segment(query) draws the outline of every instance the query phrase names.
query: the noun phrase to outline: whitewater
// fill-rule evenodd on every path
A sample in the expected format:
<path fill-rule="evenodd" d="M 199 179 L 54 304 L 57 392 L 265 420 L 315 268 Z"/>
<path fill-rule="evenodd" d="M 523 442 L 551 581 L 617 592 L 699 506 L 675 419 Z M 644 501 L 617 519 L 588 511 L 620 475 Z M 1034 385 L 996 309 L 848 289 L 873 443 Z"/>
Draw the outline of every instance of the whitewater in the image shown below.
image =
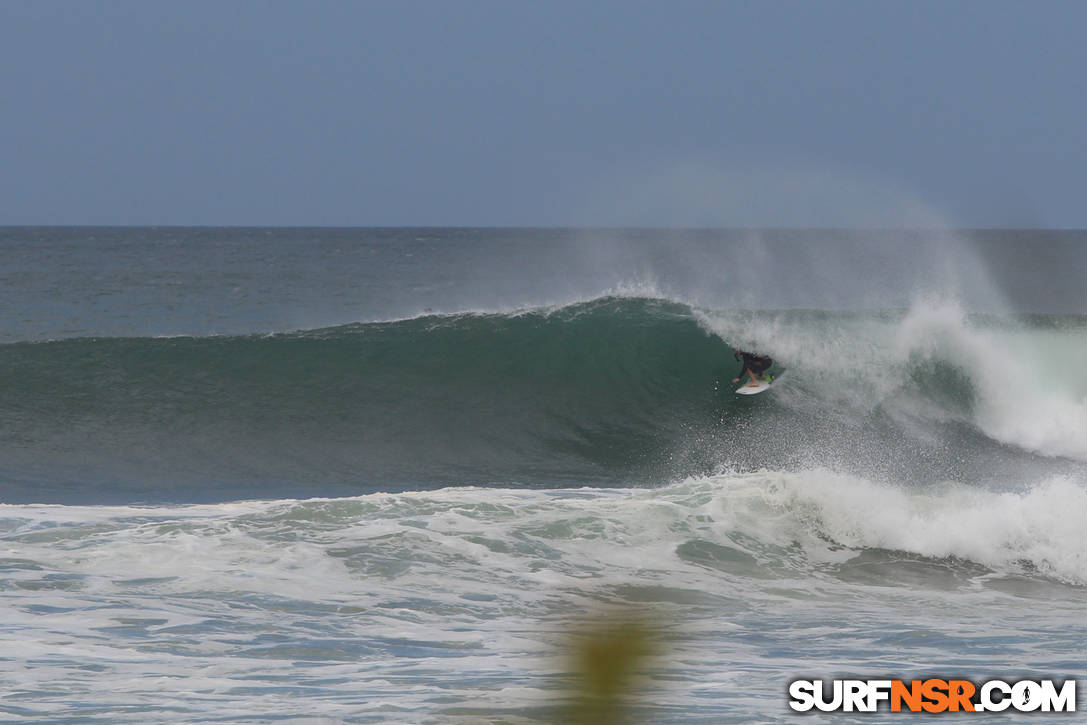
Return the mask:
<path fill-rule="evenodd" d="M 1081 233 L 571 230 L 0 229 L 0 245 L 15 267 L 0 297 L 9 312 L 0 342 L 0 714 L 13 722 L 564 722 L 571 699 L 571 654 L 584 621 L 645 621 L 659 652 L 627 702 L 631 722 L 787 722 L 787 684 L 798 677 L 1084 679 L 1087 592 L 1087 301 L 1073 275 L 1044 275 L 1053 263 L 1085 269 L 1087 240 Z M 772 355 L 778 382 L 760 396 L 736 396 L 734 347 Z M 813 722 L 896 722 L 908 714 L 810 714 Z M 1032 722 L 1074 721 L 1068 714 L 1033 714 Z"/>

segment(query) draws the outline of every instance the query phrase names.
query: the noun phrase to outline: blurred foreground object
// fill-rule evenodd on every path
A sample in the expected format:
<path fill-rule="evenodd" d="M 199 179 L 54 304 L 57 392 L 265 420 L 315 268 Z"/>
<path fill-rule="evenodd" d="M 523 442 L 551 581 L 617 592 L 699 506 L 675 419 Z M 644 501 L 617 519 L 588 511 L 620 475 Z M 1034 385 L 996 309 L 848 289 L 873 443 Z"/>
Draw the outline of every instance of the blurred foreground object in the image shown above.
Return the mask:
<path fill-rule="evenodd" d="M 662 648 L 659 630 L 649 625 L 645 618 L 628 612 L 597 613 L 573 631 L 568 645 L 569 669 L 572 677 L 569 708 L 561 722 L 601 725 L 615 725 L 634 722 L 632 715 L 634 694 L 647 682 L 652 680 L 652 669 Z"/>

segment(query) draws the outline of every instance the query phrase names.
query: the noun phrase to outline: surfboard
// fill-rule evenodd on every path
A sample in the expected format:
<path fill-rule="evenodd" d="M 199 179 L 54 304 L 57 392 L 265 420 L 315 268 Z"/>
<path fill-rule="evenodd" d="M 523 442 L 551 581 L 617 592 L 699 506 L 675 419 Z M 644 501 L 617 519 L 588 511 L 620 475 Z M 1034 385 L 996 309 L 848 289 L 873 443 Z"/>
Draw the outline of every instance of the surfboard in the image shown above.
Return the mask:
<path fill-rule="evenodd" d="M 746 395 L 753 395 L 767 390 L 771 385 L 771 381 L 762 380 L 756 386 L 752 386 L 749 382 L 745 384 L 735 391 L 737 394 Z"/>

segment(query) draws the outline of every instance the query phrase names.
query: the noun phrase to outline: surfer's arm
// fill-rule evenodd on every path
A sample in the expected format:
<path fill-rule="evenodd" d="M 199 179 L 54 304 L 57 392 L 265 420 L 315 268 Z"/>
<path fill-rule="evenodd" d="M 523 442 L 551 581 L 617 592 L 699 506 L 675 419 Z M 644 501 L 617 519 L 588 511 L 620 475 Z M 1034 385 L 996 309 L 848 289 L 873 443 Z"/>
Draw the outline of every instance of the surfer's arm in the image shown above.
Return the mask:
<path fill-rule="evenodd" d="M 739 382 L 745 374 L 751 379 L 752 384 L 756 384 L 759 382 L 756 376 L 749 367 L 745 366 L 737 375 L 732 382 Z"/>

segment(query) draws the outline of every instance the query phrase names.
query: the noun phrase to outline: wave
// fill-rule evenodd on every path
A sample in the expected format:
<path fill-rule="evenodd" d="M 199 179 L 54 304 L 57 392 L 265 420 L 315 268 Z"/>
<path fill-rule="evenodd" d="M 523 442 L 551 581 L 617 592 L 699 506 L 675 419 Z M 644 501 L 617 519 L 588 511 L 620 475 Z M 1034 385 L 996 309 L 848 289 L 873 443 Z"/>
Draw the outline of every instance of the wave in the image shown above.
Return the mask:
<path fill-rule="evenodd" d="M 607 297 L 554 308 L 495 314 L 426 315 L 411 319 L 269 335 L 156 338 L 86 338 L 0 346 L 0 469 L 8 501 L 219 500 L 353 494 L 377 490 L 466 485 L 652 485 L 725 470 L 794 470 L 815 465 L 914 484 L 948 479 L 1010 487 L 1073 470 L 1087 458 L 1087 379 L 1068 363 L 1087 346 L 1087 323 L 1073 316 L 990 321 L 968 317 L 952 307 L 921 303 L 908 312 L 714 311 L 659 298 Z M 748 398 L 731 394 L 737 369 L 730 344 L 764 351 L 776 359 L 780 382 L 769 393 Z"/>
<path fill-rule="evenodd" d="M 1080 544 L 1087 521 L 1087 488 L 1065 479 L 1053 478 L 1018 492 L 992 493 L 952 483 L 912 491 L 819 468 L 793 472 L 766 471 L 692 478 L 652 489 L 525 489 L 464 487 L 336 499 L 288 500 L 174 507 L 36 506 L 0 505 L 0 535 L 22 545 L 28 577 L 56 570 L 118 582 L 153 582 L 174 594 L 272 587 L 259 593 L 314 597 L 323 582 L 329 602 L 358 596 L 356 580 L 342 576 L 344 568 L 415 591 L 430 591 L 435 584 L 469 597 L 485 581 L 492 599 L 524 590 L 526 579 L 549 585 L 536 593 L 542 606 L 555 589 L 586 592 L 639 579 L 680 591 L 702 592 L 707 570 L 742 587 L 787 594 L 782 581 L 803 598 L 826 579 L 857 585 L 901 585 L 905 579 L 929 587 L 973 587 L 996 576 L 1012 587 L 1016 576 L 1087 586 L 1087 558 Z M 96 556 L 72 554 L 94 546 Z"/>
<path fill-rule="evenodd" d="M 961 434 L 977 433 L 992 441 L 1041 455 L 1087 461 L 1087 369 L 1074 363 L 1087 352 L 1087 318 L 1080 316 L 1021 316 L 1013 318 L 966 314 L 958 305 L 944 300 L 918 300 L 907 312 L 861 313 L 698 313 L 702 324 L 717 335 L 791 359 L 793 369 L 822 402 L 833 401 L 835 410 L 878 409 L 902 422 L 911 417 L 932 431 L 941 430 L 940 424 L 957 423 Z"/>
<path fill-rule="evenodd" d="M 995 439 L 1050 456 L 1064 456 L 1087 461 L 1087 370 L 1077 363 L 1087 351 L 1087 329 L 1078 318 L 1075 326 L 1037 317 L 1031 327 L 988 331 L 972 326 L 960 309 L 947 304 L 916 309 L 904 320 L 899 333 L 899 350 L 905 353 L 915 369 L 931 369 L 934 375 L 963 381 L 959 389 L 969 389 L 973 419 L 981 430 Z"/>

